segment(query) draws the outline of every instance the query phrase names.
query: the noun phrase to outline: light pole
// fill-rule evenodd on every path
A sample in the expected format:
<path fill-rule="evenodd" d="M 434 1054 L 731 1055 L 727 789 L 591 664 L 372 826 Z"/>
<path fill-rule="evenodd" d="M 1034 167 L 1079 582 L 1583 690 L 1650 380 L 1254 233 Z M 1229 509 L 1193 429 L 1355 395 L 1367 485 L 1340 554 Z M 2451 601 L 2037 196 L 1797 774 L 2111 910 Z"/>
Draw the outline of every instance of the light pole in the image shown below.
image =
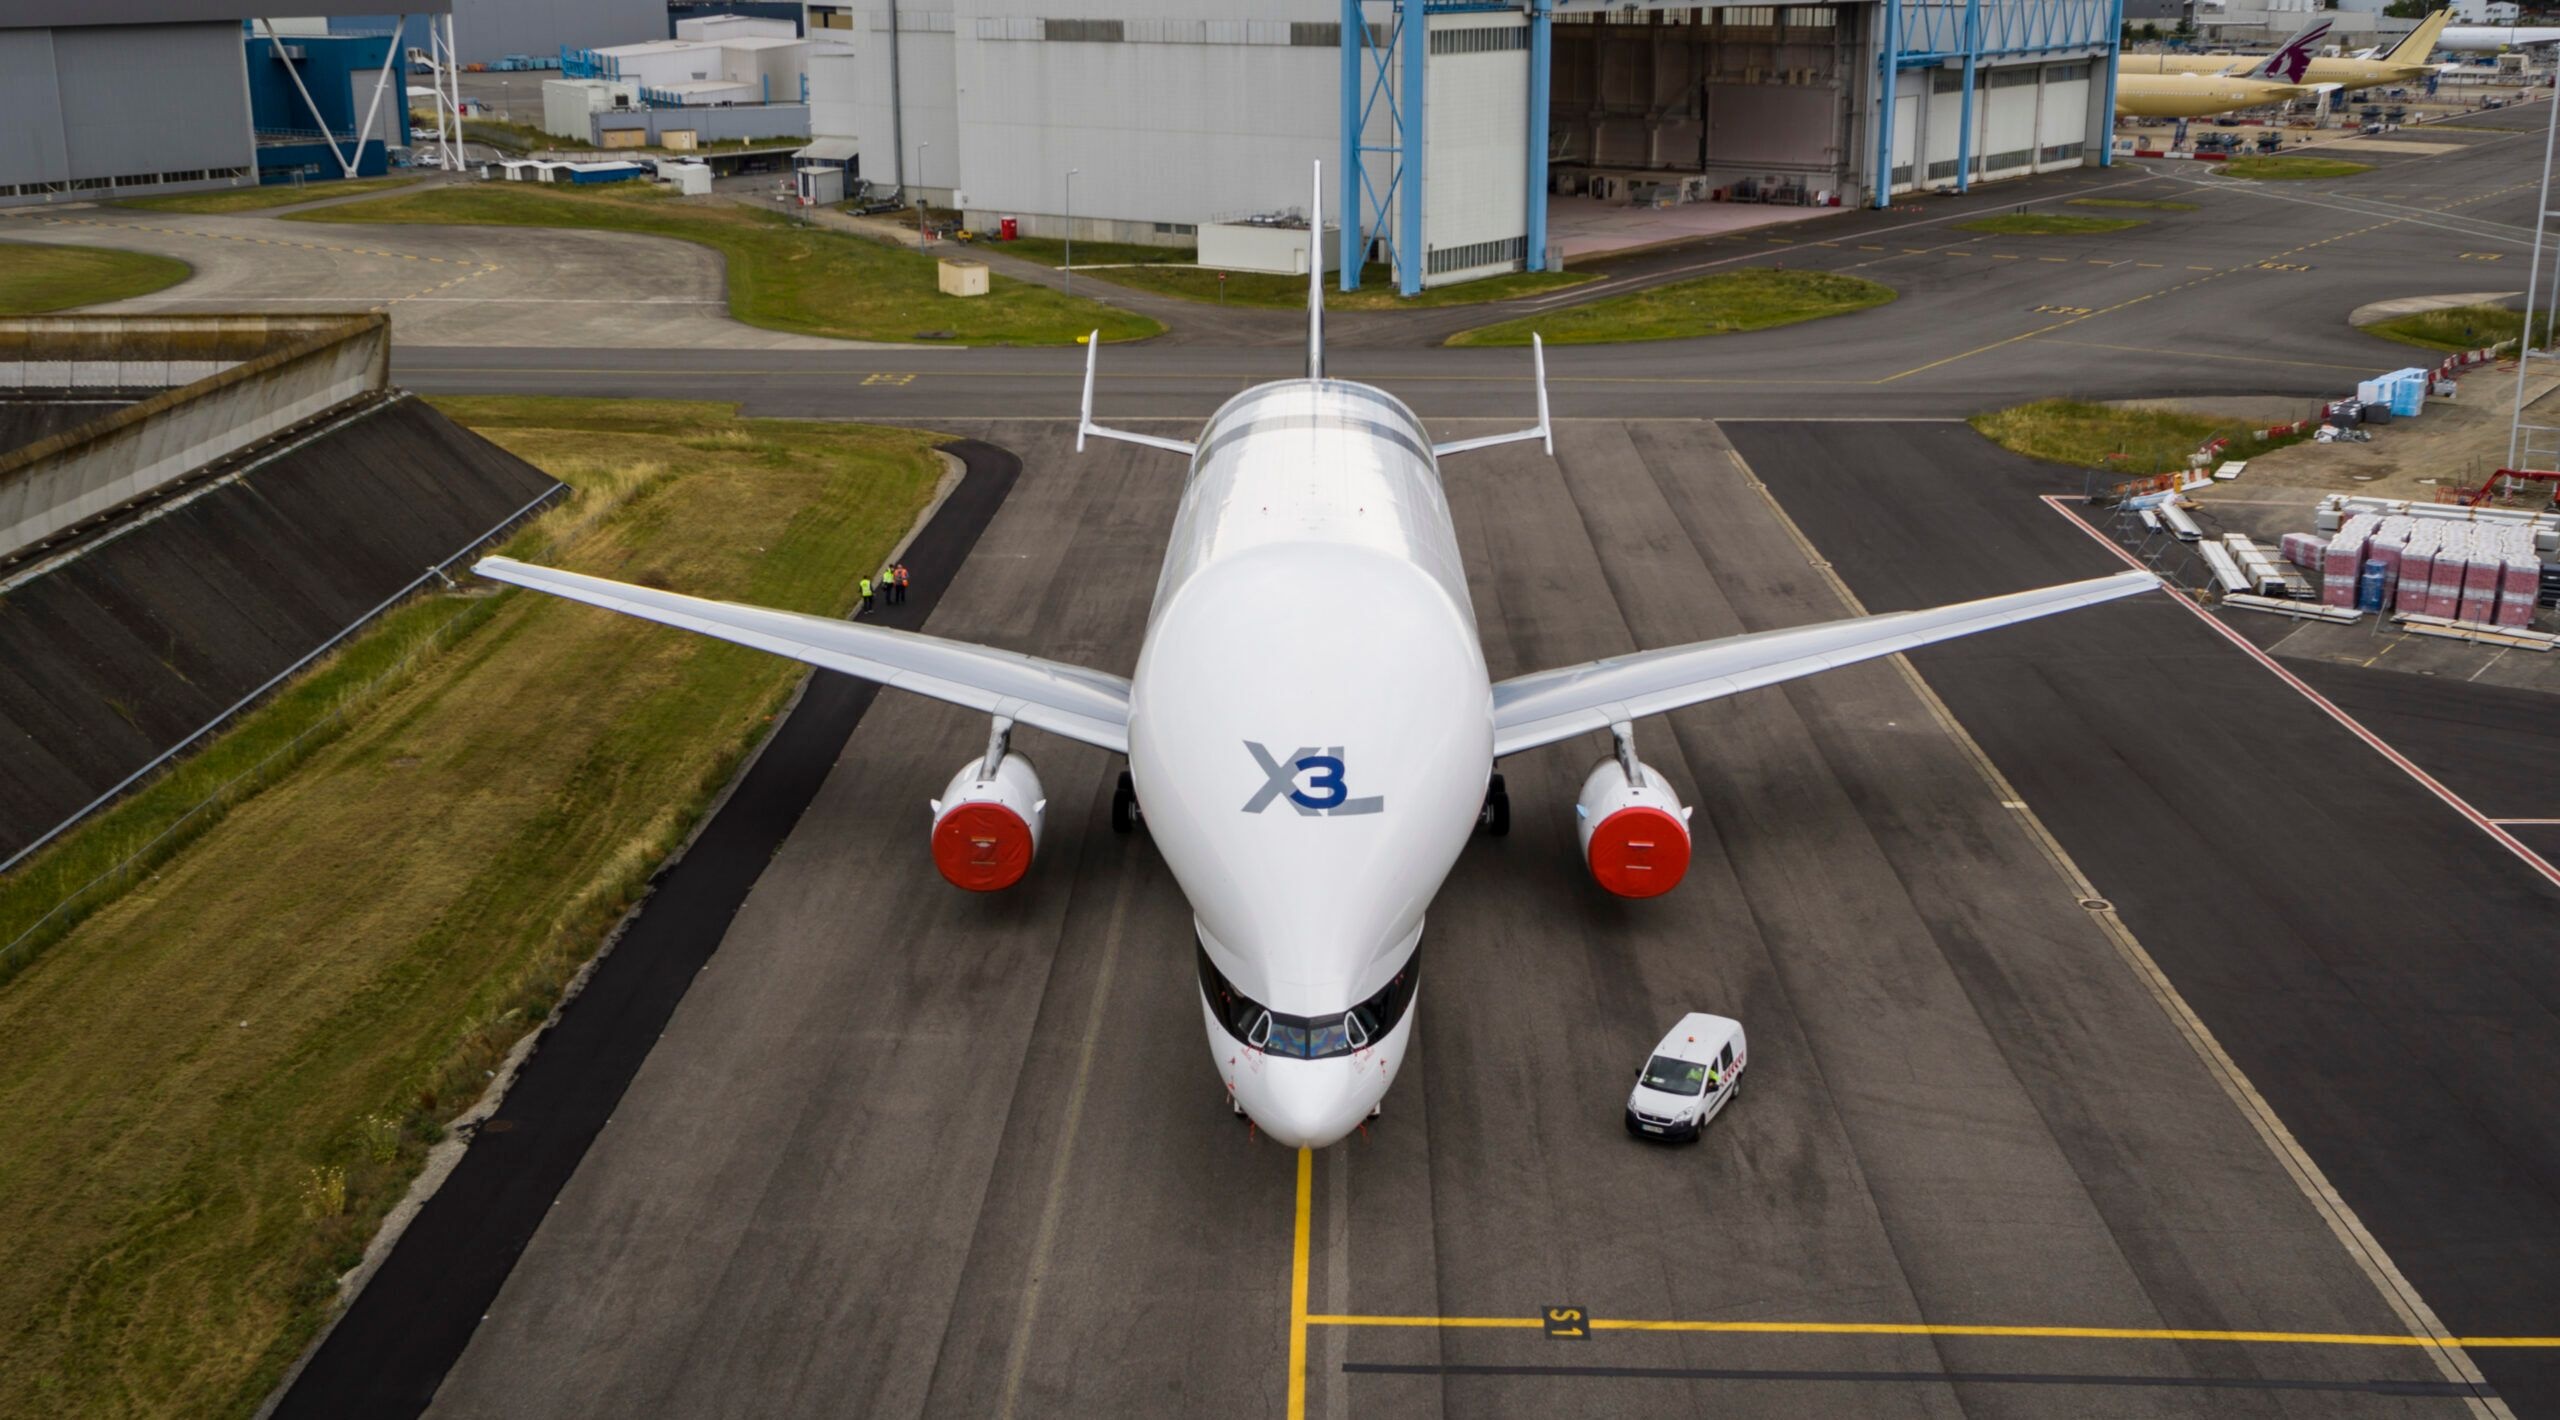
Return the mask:
<path fill-rule="evenodd" d="M 1080 173 L 1080 169 L 1072 168 L 1066 171 L 1065 221 L 1065 294 L 1072 296 L 1072 178 Z"/>
<path fill-rule="evenodd" d="M 927 228 L 927 211 L 924 191 L 925 152 L 929 149 L 931 143 L 927 140 L 918 144 L 918 191 L 916 197 L 918 211 L 920 245 L 930 245 L 930 238 Z"/>

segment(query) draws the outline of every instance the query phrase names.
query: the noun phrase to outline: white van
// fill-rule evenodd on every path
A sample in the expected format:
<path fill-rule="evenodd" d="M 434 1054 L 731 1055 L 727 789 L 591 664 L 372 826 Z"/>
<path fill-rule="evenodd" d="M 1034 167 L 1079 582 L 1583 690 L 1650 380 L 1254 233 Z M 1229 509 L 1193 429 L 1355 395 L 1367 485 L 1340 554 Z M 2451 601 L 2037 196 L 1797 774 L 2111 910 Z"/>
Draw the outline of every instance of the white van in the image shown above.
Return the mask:
<path fill-rule="evenodd" d="M 1627 1104 L 1626 1127 L 1631 1136 L 1693 1141 L 1736 1095 L 1747 1061 L 1745 1032 L 1739 1021 L 1711 1014 L 1693 1013 L 1683 1017 L 1657 1045 L 1641 1073 Z"/>

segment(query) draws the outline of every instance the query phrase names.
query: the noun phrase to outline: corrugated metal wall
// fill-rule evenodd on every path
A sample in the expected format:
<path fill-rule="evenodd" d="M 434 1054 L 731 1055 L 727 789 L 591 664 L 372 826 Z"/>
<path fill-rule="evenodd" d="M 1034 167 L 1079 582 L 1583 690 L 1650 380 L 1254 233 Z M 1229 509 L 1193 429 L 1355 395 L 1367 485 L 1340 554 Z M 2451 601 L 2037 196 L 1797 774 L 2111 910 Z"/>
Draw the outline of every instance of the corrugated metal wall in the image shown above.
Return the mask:
<path fill-rule="evenodd" d="M 0 32 L 0 186 L 244 167 L 253 163 L 241 30 L 234 24 L 140 25 Z"/>
<path fill-rule="evenodd" d="M 63 132 L 53 37 L 49 30 L 0 31 L 0 185 L 63 181 L 71 176 Z"/>
<path fill-rule="evenodd" d="M 1032 231 L 1051 236 L 1065 207 L 1065 170 L 1080 167 L 1074 195 L 1079 216 L 1079 236 L 1188 243 L 1185 227 L 1216 218 L 1306 205 L 1311 161 L 1338 153 L 1340 58 L 1330 34 L 1341 12 L 1332 0 L 1124 0 L 1102 7 L 1074 0 L 961 0 L 957 21 L 962 177 L 973 213 L 1030 216 Z M 1096 9 L 1116 18 L 1095 23 Z"/>

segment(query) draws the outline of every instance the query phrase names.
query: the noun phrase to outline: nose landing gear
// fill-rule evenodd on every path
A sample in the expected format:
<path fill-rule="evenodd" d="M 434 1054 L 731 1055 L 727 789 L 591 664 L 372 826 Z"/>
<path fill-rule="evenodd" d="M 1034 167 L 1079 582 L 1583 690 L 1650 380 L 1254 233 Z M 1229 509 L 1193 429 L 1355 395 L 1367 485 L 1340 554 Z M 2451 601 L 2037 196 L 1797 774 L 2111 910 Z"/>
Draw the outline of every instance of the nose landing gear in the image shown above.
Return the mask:
<path fill-rule="evenodd" d="M 1480 810 L 1478 826 L 1480 832 L 1493 837 L 1507 836 L 1510 828 L 1511 815 L 1504 775 L 1495 772 L 1490 779 L 1483 806 Z"/>

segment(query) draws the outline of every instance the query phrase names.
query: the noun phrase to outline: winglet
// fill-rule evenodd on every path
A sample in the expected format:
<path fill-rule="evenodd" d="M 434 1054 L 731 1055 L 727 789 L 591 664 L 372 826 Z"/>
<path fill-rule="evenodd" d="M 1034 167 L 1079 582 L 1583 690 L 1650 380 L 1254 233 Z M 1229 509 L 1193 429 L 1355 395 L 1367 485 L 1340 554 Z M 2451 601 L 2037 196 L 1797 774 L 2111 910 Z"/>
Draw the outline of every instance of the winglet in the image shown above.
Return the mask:
<path fill-rule="evenodd" d="M 1308 337 L 1306 379 L 1323 380 L 1323 285 L 1322 254 L 1323 171 L 1321 159 L 1313 162 L 1314 172 L 1308 222 L 1309 237 L 1308 242 L 1309 285 L 1308 298 Z"/>
<path fill-rule="evenodd" d="M 1098 353 L 1100 343 L 1098 327 L 1087 338 L 1087 359 L 1082 388 L 1079 426 L 1076 442 L 1076 452 L 1084 452 L 1086 436 L 1095 429 L 1092 418 Z"/>
<path fill-rule="evenodd" d="M 1553 457 L 1554 451 L 1548 392 L 1543 357 L 1543 343 L 1541 335 L 1532 332 L 1533 360 L 1538 416 L 1538 427 L 1544 451 L 1549 457 Z"/>

